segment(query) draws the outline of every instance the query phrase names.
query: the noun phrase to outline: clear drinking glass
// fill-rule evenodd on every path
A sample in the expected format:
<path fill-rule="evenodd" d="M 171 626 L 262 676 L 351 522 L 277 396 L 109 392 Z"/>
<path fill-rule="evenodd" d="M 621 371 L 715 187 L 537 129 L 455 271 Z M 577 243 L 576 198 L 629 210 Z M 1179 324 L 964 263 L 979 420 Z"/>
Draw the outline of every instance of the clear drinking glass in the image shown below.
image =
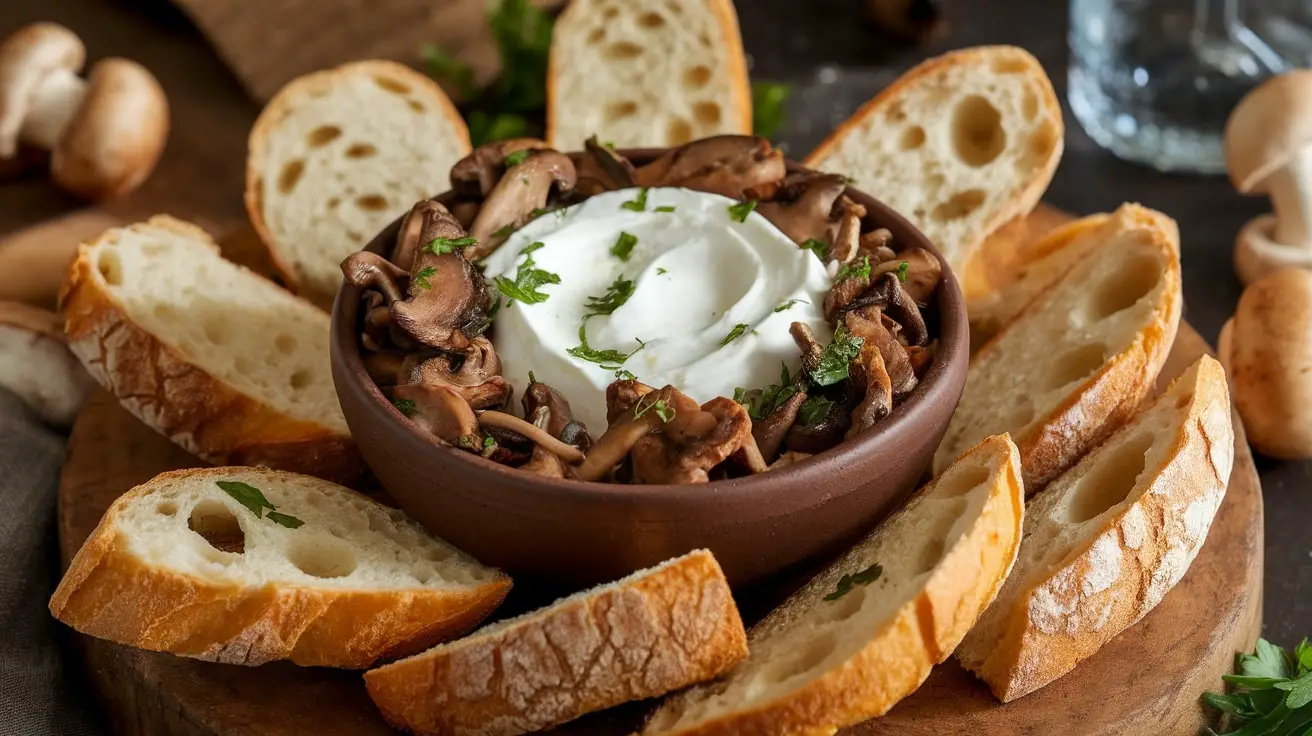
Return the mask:
<path fill-rule="evenodd" d="M 1165 170 L 1223 173 L 1222 131 L 1228 114 L 1246 92 L 1267 77 L 1294 67 L 1312 65 L 1312 33 L 1308 26 L 1309 3 L 1304 0 L 1269 1 L 1241 0 L 1071 0 L 1070 32 L 1069 102 L 1078 121 L 1095 141 L 1118 156 Z"/>

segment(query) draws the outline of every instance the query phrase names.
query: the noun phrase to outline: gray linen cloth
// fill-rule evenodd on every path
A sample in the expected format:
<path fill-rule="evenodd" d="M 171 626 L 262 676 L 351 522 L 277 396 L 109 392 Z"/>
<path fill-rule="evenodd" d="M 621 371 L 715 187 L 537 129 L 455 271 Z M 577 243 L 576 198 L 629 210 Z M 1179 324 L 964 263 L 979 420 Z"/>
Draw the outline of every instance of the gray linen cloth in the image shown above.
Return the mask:
<path fill-rule="evenodd" d="M 80 736 L 106 733 L 96 717 L 94 702 L 76 670 L 76 660 L 68 653 L 66 630 L 50 616 L 46 604 L 58 580 L 59 564 L 56 531 L 56 493 L 66 438 L 46 427 L 14 394 L 0 388 L 0 736 Z"/>

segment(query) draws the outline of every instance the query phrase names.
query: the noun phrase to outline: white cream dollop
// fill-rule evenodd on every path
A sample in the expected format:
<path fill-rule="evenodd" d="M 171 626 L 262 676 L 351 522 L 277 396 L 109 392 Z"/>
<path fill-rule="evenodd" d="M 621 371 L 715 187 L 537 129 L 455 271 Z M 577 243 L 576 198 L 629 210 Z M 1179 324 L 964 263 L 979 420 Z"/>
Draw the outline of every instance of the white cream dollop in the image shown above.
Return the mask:
<path fill-rule="evenodd" d="M 561 283 L 539 286 L 548 299 L 535 304 L 504 302 L 494 322 L 491 338 L 517 396 L 523 395 L 532 370 L 536 379 L 553 387 L 569 401 L 574 414 L 595 438 L 606 430 L 605 390 L 616 378 L 616 370 L 568 354 L 577 347 L 589 297 L 603 297 L 619 276 L 634 282 L 633 294 L 611 314 L 590 317 L 586 323 L 587 345 L 594 350 L 635 351 L 621 366 L 638 380 L 657 387 L 671 384 L 701 403 L 718 396 L 733 397 L 735 388 L 760 388 L 780 381 L 781 364 L 796 372 L 801 357 L 788 329 L 794 320 L 808 324 L 823 344 L 831 336 L 821 308 L 831 282 L 819 258 L 798 246 L 762 216 L 752 211 L 741 223 L 729 213 L 735 199 L 681 188 L 648 189 L 643 212 L 622 207 L 638 199 L 641 190 L 629 189 L 598 194 L 576 206 L 539 217 L 515 233 L 484 261 L 490 286 L 497 295 L 496 276 L 514 280 L 526 246 L 544 244 L 531 253 L 536 268 L 558 275 Z M 638 239 L 626 261 L 611 252 L 622 232 Z M 739 336 L 725 342 L 740 324 Z"/>

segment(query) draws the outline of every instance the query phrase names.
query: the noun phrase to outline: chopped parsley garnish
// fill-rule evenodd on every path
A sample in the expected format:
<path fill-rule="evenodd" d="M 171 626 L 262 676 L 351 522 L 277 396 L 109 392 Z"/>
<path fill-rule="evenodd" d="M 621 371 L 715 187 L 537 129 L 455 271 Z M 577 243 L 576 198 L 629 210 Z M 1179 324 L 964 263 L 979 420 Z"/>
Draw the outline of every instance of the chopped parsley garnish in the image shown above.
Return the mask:
<path fill-rule="evenodd" d="M 822 262 L 828 260 L 830 249 L 830 244 L 818 239 L 812 238 L 805 240 L 802 246 L 803 249 L 812 251 Z"/>
<path fill-rule="evenodd" d="M 831 414 L 835 406 L 835 402 L 820 396 L 812 396 L 807 399 L 800 409 L 798 417 L 803 426 L 815 427 L 825 418 Z"/>
<path fill-rule="evenodd" d="M 448 81 L 455 89 L 456 97 L 461 98 L 468 98 L 473 96 L 475 88 L 473 70 L 467 65 L 441 47 L 434 44 L 422 44 L 421 49 L 421 55 L 427 66 L 429 75 L 440 81 Z"/>
<path fill-rule="evenodd" d="M 437 269 L 432 266 L 425 266 L 416 273 L 413 280 L 416 285 L 427 290 L 431 290 L 432 286 L 429 279 L 437 273 Z"/>
<path fill-rule="evenodd" d="M 530 211 L 530 217 L 535 219 L 549 213 L 554 210 L 550 210 L 541 208 L 535 208 Z"/>
<path fill-rule="evenodd" d="M 750 327 L 750 325 L 743 323 L 737 323 L 734 327 L 720 342 L 720 346 L 724 346 L 745 334 Z"/>
<path fill-rule="evenodd" d="M 516 166 L 524 162 L 529 156 L 531 152 L 527 149 L 511 152 L 504 159 L 504 164 L 506 168 Z"/>
<path fill-rule="evenodd" d="M 864 342 L 862 337 L 849 335 L 844 322 L 840 321 L 830 343 L 823 351 L 815 369 L 810 374 L 811 379 L 817 386 L 828 386 L 849 378 L 849 363 L 859 355 Z"/>
<path fill-rule="evenodd" d="M 528 376 L 530 385 L 538 383 L 538 382 L 532 370 L 528 371 Z"/>
<path fill-rule="evenodd" d="M 396 399 L 391 403 L 404 415 L 411 418 L 417 409 L 416 404 L 413 400 L 407 399 Z"/>
<path fill-rule="evenodd" d="M 490 326 L 499 312 L 503 305 L 503 297 L 498 294 L 495 301 L 486 313 L 486 326 L 482 329 L 486 330 L 488 326 Z"/>
<path fill-rule="evenodd" d="M 504 225 L 492 233 L 492 236 L 496 238 L 506 238 L 515 231 L 514 222 L 509 222 Z"/>
<path fill-rule="evenodd" d="M 585 306 L 588 311 L 584 316 L 585 320 L 593 316 L 602 315 L 609 315 L 625 303 L 633 294 L 635 290 L 634 282 L 619 275 L 608 288 L 605 294 L 599 297 L 593 296 L 588 297 Z"/>
<path fill-rule="evenodd" d="M 535 242 L 523 249 L 520 255 L 526 256 L 524 262 L 519 265 L 514 281 L 502 276 L 495 277 L 494 282 L 498 290 L 508 298 L 530 304 L 545 302 L 549 295 L 539 290 L 541 286 L 560 283 L 560 277 L 556 274 L 535 268 L 535 262 L 531 254 L 545 245 L 541 242 Z"/>
<path fill-rule="evenodd" d="M 837 273 L 835 277 L 835 282 L 844 280 L 850 278 L 862 278 L 869 279 L 871 275 L 871 266 L 868 255 L 863 255 L 860 260 L 853 261 L 842 266 Z"/>
<path fill-rule="evenodd" d="M 906 282 L 907 280 L 909 269 L 909 261 L 902 261 L 896 272 L 899 281 Z"/>
<path fill-rule="evenodd" d="M 638 241 L 637 237 L 625 231 L 621 231 L 615 243 L 610 249 L 610 253 L 618 258 L 623 262 L 627 262 L 631 256 L 633 250 L 636 246 Z"/>
<path fill-rule="evenodd" d="M 794 298 L 782 304 L 774 309 L 773 312 L 776 313 L 782 312 L 788 310 L 797 303 L 810 303 L 804 300 Z"/>
<path fill-rule="evenodd" d="M 625 369 L 621 368 L 616 370 L 614 374 L 615 378 L 619 380 L 636 380 L 636 376 L 631 372 Z"/>
<path fill-rule="evenodd" d="M 650 411 L 654 411 L 657 416 L 661 419 L 662 423 L 667 423 L 675 417 L 678 412 L 673 408 L 668 406 L 665 400 L 661 399 L 656 399 L 650 403 L 644 405 L 644 399 L 640 399 L 634 408 L 634 414 L 635 418 L 640 418 Z"/>
<path fill-rule="evenodd" d="M 461 249 L 470 247 L 476 245 L 477 241 L 474 237 L 465 237 L 457 239 L 451 239 L 439 237 L 429 242 L 423 249 L 435 255 L 443 255 L 453 253 Z"/>
<path fill-rule="evenodd" d="M 615 349 L 599 350 L 589 347 L 586 337 L 586 322 L 579 327 L 580 345 L 567 350 L 568 354 L 582 360 L 599 364 L 605 370 L 616 370 L 621 367 L 624 362 L 643 348 L 647 344 L 640 339 L 635 338 L 639 346 L 627 354 Z"/>
<path fill-rule="evenodd" d="M 300 527 L 304 522 L 293 516 L 276 511 L 277 507 L 271 503 L 267 499 L 259 489 L 244 482 L 232 481 L 216 481 L 217 485 L 231 497 L 249 510 L 258 518 L 266 518 L 285 527 L 293 529 Z M 268 513 L 264 514 L 265 509 Z"/>
<path fill-rule="evenodd" d="M 480 454 L 484 457 L 490 457 L 498 448 L 498 444 L 494 437 L 487 435 L 482 442 L 482 450 Z"/>
<path fill-rule="evenodd" d="M 728 207 L 728 211 L 732 219 L 738 222 L 744 222 L 747 218 L 756 208 L 758 203 L 757 200 L 748 200 L 743 202 L 732 205 Z"/>
<path fill-rule="evenodd" d="M 667 273 L 667 269 L 659 267 L 656 270 L 657 275 L 663 275 Z"/>
<path fill-rule="evenodd" d="M 645 187 L 640 189 L 637 197 L 633 200 L 622 203 L 621 206 L 624 209 L 637 212 L 642 212 L 646 210 L 648 192 L 648 188 Z"/>
<path fill-rule="evenodd" d="M 665 213 L 671 213 L 676 211 L 676 207 L 671 205 L 667 205 L 665 206 L 659 206 L 655 208 L 654 212 Z"/>
<path fill-rule="evenodd" d="M 611 150 L 615 150 L 616 146 L 613 141 L 606 141 L 603 145 L 607 148 Z"/>
<path fill-rule="evenodd" d="M 847 594 L 858 585 L 865 586 L 878 580 L 882 574 L 882 566 L 877 563 L 855 573 L 842 575 L 833 592 L 825 596 L 824 600 L 829 601 L 838 600 Z"/>
<path fill-rule="evenodd" d="M 749 390 L 741 388 L 735 388 L 733 399 L 747 408 L 750 417 L 754 420 L 761 420 L 771 414 L 795 395 L 797 390 L 794 380 L 791 378 L 786 365 L 782 365 L 780 384 L 770 385 L 762 389 Z"/>
<path fill-rule="evenodd" d="M 756 81 L 751 84 L 753 119 L 753 134 L 765 138 L 771 138 L 783 127 L 786 117 L 786 103 L 793 90 L 792 84 L 763 81 Z"/>

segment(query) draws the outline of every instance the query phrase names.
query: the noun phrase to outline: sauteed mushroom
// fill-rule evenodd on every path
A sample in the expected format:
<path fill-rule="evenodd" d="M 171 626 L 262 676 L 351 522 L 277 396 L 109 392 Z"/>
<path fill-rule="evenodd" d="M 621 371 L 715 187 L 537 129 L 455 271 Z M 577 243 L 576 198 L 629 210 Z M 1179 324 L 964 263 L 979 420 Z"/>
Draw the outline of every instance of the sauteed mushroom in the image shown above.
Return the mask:
<path fill-rule="evenodd" d="M 410 402 L 404 412 L 414 422 L 445 443 L 460 446 L 481 446 L 478 420 L 467 402 L 455 391 L 445 386 L 414 384 L 397 385 L 392 391 L 392 398 L 399 403 L 403 401 Z"/>
<path fill-rule="evenodd" d="M 458 197 L 468 199 L 481 199 L 487 197 L 507 170 L 506 159 L 513 154 L 523 151 L 548 150 L 549 146 L 543 140 L 528 138 L 518 138 L 491 142 L 477 148 L 454 165 L 449 173 L 452 190 Z"/>
<path fill-rule="evenodd" d="M 863 345 L 857 360 L 852 363 L 852 380 L 861 385 L 864 392 L 862 399 L 851 413 L 851 425 L 845 436 L 847 440 L 865 431 L 876 424 L 891 412 L 893 405 L 893 394 L 892 383 L 879 347 L 871 340 Z"/>
<path fill-rule="evenodd" d="M 405 298 L 400 283 L 409 278 L 409 273 L 378 254 L 366 251 L 359 251 L 348 256 L 340 266 L 346 282 L 362 288 L 374 289 L 384 297 L 387 305 Z"/>
<path fill-rule="evenodd" d="M 607 423 L 612 426 L 623 414 L 630 411 L 640 399 L 655 390 L 654 388 L 635 380 L 618 380 L 611 383 L 607 388 L 606 394 L 607 414 Z"/>
<path fill-rule="evenodd" d="M 507 380 L 500 375 L 501 366 L 490 341 L 483 337 L 473 339 L 463 356 L 439 351 L 425 360 L 421 353 L 418 360 L 412 360 L 401 367 L 405 381 L 427 385 L 440 385 L 456 391 L 475 410 L 486 409 L 503 406 L 509 401 L 513 388 Z"/>
<path fill-rule="evenodd" d="M 632 163 L 611 148 L 600 143 L 595 135 L 585 141 L 585 152 L 615 189 L 629 188 L 635 186 L 636 170 Z"/>
<path fill-rule="evenodd" d="M 480 425 L 508 430 L 516 433 L 535 443 L 539 446 L 555 454 L 568 463 L 577 463 L 584 460 L 584 454 L 577 447 L 565 443 L 533 424 L 511 414 L 490 410 L 479 413 L 477 419 Z"/>
<path fill-rule="evenodd" d="M 941 263 L 928 251 L 918 248 L 910 248 L 896 254 L 889 252 L 889 257 L 883 260 L 872 270 L 872 277 L 877 277 L 885 273 L 897 273 L 903 270 L 903 263 L 907 264 L 902 287 L 915 303 L 922 307 L 928 307 L 941 278 Z"/>
<path fill-rule="evenodd" d="M 745 408 L 730 399 L 719 397 L 700 407 L 694 401 L 670 385 L 655 394 L 644 397 L 635 408 L 633 413 L 656 413 L 662 407 L 658 402 L 664 401 L 667 413 L 659 418 L 662 424 L 656 432 L 640 438 L 634 445 L 631 452 L 634 482 L 649 484 L 708 482 L 710 470 L 750 443 L 752 447 L 748 452 L 755 452 L 755 444 L 751 436 L 751 420 Z M 758 451 L 755 458 L 763 470 Z"/>
<path fill-rule="evenodd" d="M 476 242 L 466 254 L 469 259 L 478 260 L 490 254 L 514 231 L 533 219 L 534 212 L 544 208 L 553 189 L 569 191 L 574 188 L 577 178 L 574 166 L 568 156 L 551 149 L 534 150 L 521 162 L 509 168 L 488 195 L 470 230 Z"/>
<path fill-rule="evenodd" d="M 557 478 L 566 478 L 566 465 L 556 454 L 546 450 L 540 445 L 535 445 L 529 460 L 518 469 L 546 477 Z"/>
<path fill-rule="evenodd" d="M 591 446 L 592 441 L 585 427 L 574 419 L 569 403 L 560 393 L 544 383 L 532 381 L 521 399 L 527 420 L 568 444 L 576 445 L 586 452 Z"/>
<path fill-rule="evenodd" d="M 917 378 L 905 348 L 894 336 L 884 315 L 875 307 L 864 307 L 844 314 L 844 323 L 849 333 L 863 339 L 863 349 L 873 347 L 881 353 L 881 369 L 890 379 L 890 387 L 893 393 L 899 396 L 909 393 L 917 384 Z"/>
<path fill-rule="evenodd" d="M 788 432 L 796 422 L 802 407 L 808 399 L 808 394 L 803 391 L 798 391 L 761 420 L 753 422 L 752 432 L 760 453 L 767 462 L 776 457 L 782 447 Z"/>
<path fill-rule="evenodd" d="M 482 273 L 467 260 L 461 250 L 466 234 L 446 208 L 432 200 L 416 206 L 415 218 L 422 218 L 416 237 L 424 246 L 417 251 L 405 301 L 392 302 L 390 312 L 394 323 L 413 339 L 428 346 L 453 353 L 462 353 L 469 348 L 471 338 L 480 335 L 488 323 L 487 311 L 491 306 L 491 298 Z"/>
<path fill-rule="evenodd" d="M 635 178 L 638 186 L 677 186 L 721 195 L 733 198 L 741 198 L 746 190 L 783 179 L 787 171 L 782 154 L 764 138 L 736 135 L 721 135 L 694 141 L 669 151 L 648 164 L 637 168 Z"/>
<path fill-rule="evenodd" d="M 787 451 L 767 467 L 767 470 L 773 470 L 782 468 L 799 463 L 811 457 L 812 453 L 792 451 Z"/>
<path fill-rule="evenodd" d="M 752 192 L 763 195 L 772 194 L 769 201 L 762 201 L 756 210 L 800 246 L 811 240 L 818 240 L 832 246 L 840 218 L 834 216 L 848 181 L 840 175 L 803 172 L 789 175 L 780 185 Z M 859 242 L 859 231 L 851 235 Z M 856 207 L 850 200 L 845 200 L 852 208 Z M 838 249 L 831 247 L 831 255 Z M 855 254 L 855 244 L 850 251 Z M 864 207 L 859 212 L 864 215 Z M 859 229 L 859 214 L 857 224 Z"/>

